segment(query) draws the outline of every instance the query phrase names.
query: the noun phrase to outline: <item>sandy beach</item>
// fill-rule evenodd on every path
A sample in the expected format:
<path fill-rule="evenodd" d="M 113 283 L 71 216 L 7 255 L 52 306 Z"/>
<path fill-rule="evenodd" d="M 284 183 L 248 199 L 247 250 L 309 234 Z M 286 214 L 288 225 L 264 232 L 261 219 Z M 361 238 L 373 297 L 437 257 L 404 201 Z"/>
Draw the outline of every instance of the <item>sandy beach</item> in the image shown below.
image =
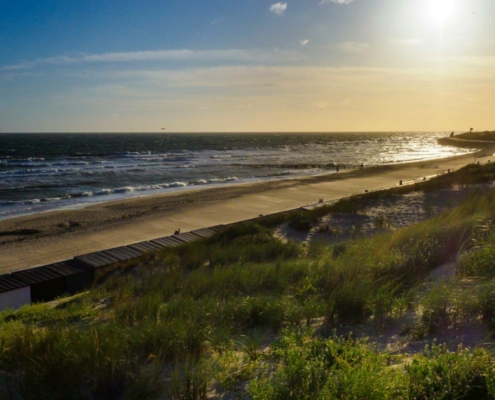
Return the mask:
<path fill-rule="evenodd" d="M 400 179 L 405 183 L 457 169 L 474 161 L 474 156 L 470 154 L 451 158 L 376 168 L 335 173 L 314 177 L 236 185 L 206 189 L 197 189 L 99 204 L 76 210 L 62 210 L 8 219 L 0 222 L 0 273 L 38 266 L 70 258 L 74 256 L 169 235 L 179 228 L 183 232 L 210 226 L 230 223 L 316 203 L 321 198 L 328 201 L 359 193 L 398 185 Z M 479 159 L 484 163 L 488 161 L 489 156 Z"/>

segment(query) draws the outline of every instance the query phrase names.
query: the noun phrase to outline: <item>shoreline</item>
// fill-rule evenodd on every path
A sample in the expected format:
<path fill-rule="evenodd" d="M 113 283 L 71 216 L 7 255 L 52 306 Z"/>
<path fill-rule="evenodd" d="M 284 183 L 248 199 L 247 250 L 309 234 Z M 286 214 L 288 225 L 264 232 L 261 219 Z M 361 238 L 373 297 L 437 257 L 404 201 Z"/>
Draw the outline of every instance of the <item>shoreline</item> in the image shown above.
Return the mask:
<path fill-rule="evenodd" d="M 142 196 L 116 201 L 91 204 L 83 208 L 51 211 L 6 219 L 0 222 L 0 274 L 68 259 L 74 256 L 169 235 L 179 228 L 183 231 L 236 222 L 272 213 L 286 211 L 316 203 L 322 197 L 326 202 L 369 190 L 376 190 L 398 185 L 399 180 L 408 181 L 445 172 L 449 169 L 454 170 L 473 162 L 473 153 L 456 156 L 357 170 L 311 176 L 252 183 L 247 183 L 211 188 L 199 187 L 170 193 Z M 439 168 L 434 165 L 440 163 Z"/>
<path fill-rule="evenodd" d="M 200 190 L 204 190 L 235 187 L 239 185 L 255 185 L 275 182 L 316 178 L 325 176 L 329 176 L 337 172 L 333 169 L 319 173 L 306 175 L 275 177 L 266 179 L 256 178 L 239 179 L 238 181 L 220 183 L 216 183 L 205 185 L 191 184 L 191 182 L 185 186 L 170 188 L 158 193 L 147 193 L 144 190 L 142 194 L 132 195 L 128 197 L 109 199 L 105 199 L 106 196 L 101 196 L 101 200 L 97 201 L 91 201 L 69 205 L 64 205 L 56 208 L 30 212 L 10 216 L 6 218 L 0 218 L 0 223 L 14 219 L 40 215 L 53 212 L 59 212 L 79 210 L 94 206 L 149 197 L 171 195 L 185 191 Z M 437 158 L 433 158 L 419 159 L 379 164 L 365 165 L 365 169 L 372 169 L 376 170 L 381 168 L 400 167 L 410 165 L 424 164 L 428 165 L 433 162 L 446 161 L 480 152 L 480 148 L 473 151 L 466 153 Z M 357 170 L 358 168 L 344 169 L 340 173 L 348 173 Z M 100 196 L 93 196 L 90 198 L 99 198 Z M 457 147 L 470 147 L 457 145 Z"/>

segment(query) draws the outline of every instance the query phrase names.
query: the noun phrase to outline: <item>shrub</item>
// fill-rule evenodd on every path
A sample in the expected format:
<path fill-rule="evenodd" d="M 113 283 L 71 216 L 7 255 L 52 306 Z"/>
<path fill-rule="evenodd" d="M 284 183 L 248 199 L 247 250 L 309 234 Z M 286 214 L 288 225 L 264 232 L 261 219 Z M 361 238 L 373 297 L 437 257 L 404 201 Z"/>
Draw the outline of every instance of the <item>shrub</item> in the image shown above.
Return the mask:
<path fill-rule="evenodd" d="M 290 217 L 289 222 L 289 226 L 296 230 L 305 232 L 309 231 L 312 227 L 316 220 L 310 213 L 301 211 L 301 212 L 296 213 Z"/>
<path fill-rule="evenodd" d="M 406 367 L 409 378 L 409 398 L 416 399 L 489 399 L 495 395 L 495 382 L 493 372 L 493 359 L 484 351 L 479 349 L 471 352 L 467 349 L 459 348 L 457 352 L 449 352 L 445 346 L 434 345 L 431 349 L 426 351 L 424 355 L 416 357 L 411 364 Z"/>
<path fill-rule="evenodd" d="M 457 266 L 457 271 L 462 274 L 468 276 L 487 277 L 491 277 L 495 276 L 495 247 L 491 246 L 477 249 L 467 254 L 462 255 L 459 259 Z"/>

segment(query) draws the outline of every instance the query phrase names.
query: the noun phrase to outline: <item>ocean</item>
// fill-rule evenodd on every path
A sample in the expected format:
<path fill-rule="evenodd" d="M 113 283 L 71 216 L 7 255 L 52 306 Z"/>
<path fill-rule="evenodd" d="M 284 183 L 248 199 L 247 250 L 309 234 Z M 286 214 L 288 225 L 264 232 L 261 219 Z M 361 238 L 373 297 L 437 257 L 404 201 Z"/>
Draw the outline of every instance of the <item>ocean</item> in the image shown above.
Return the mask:
<path fill-rule="evenodd" d="M 134 134 L 91 133 L 21 134 L 0 134 L 0 220 L 17 216 L 64 208 L 79 207 L 89 204 L 199 187 L 205 187 L 315 175 L 333 171 L 323 166 L 330 164 L 391 164 L 445 157 L 465 153 L 471 150 L 437 145 L 437 138 L 446 136 L 445 132 L 392 132 L 388 133 L 300 133 L 240 134 L 234 133 L 202 134 L 144 133 Z"/>

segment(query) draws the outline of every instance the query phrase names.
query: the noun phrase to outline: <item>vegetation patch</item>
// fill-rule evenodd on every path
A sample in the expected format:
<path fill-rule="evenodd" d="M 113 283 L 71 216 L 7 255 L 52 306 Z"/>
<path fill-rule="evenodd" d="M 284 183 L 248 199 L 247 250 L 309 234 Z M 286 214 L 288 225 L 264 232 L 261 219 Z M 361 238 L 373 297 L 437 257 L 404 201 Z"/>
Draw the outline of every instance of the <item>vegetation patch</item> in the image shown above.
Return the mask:
<path fill-rule="evenodd" d="M 495 359 L 487 351 L 432 345 L 431 340 L 437 333 L 472 323 L 483 323 L 495 327 L 494 207 L 495 191 L 474 194 L 458 207 L 444 212 L 427 221 L 393 232 L 386 231 L 371 237 L 357 237 L 329 246 L 306 246 L 277 239 L 268 227 L 274 220 L 238 224 L 213 237 L 161 252 L 137 262 L 85 294 L 55 306 L 40 304 L 0 313 L 0 397 L 7 399 L 69 399 L 73 398 L 138 399 L 200 399 L 228 394 L 242 398 L 265 399 L 319 399 L 332 398 L 401 399 L 489 399 L 495 396 Z M 430 341 L 424 351 L 413 354 L 391 353 L 378 343 L 358 338 L 351 333 L 372 327 L 379 332 L 404 321 L 411 313 L 415 320 L 403 324 L 403 335 Z M 431 271 L 445 262 L 454 260 L 461 253 L 456 277 L 420 292 Z M 295 218 L 319 218 L 333 206 L 325 206 Z M 482 170 L 475 166 L 458 174 L 456 179 L 478 173 Z M 355 209 L 353 200 L 332 209 Z M 385 221 L 377 220 L 375 225 L 385 225 Z"/>

